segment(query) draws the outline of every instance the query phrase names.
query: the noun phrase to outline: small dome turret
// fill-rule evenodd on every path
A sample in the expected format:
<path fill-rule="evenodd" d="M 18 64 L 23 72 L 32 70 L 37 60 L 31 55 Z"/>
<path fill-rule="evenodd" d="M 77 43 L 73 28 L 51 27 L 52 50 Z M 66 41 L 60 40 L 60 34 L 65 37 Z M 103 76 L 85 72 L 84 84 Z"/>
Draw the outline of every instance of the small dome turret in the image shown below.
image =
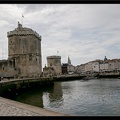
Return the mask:
<path fill-rule="evenodd" d="M 22 24 L 19 23 L 19 20 L 18 22 L 18 29 L 22 28 Z"/>

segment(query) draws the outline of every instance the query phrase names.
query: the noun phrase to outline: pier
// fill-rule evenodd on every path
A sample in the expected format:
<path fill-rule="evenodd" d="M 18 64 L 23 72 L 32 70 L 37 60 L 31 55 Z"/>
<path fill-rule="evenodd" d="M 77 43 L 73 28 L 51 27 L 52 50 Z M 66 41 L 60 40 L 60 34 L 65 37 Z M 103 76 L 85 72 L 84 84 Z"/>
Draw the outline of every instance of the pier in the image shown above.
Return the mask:
<path fill-rule="evenodd" d="M 0 81 L 0 95 L 2 96 L 3 94 L 7 94 L 8 92 L 10 93 L 11 91 L 13 95 L 20 91 L 20 90 L 25 89 L 36 88 L 40 88 L 44 87 L 49 86 L 49 87 L 54 85 L 54 81 L 65 81 L 72 80 L 81 79 L 85 76 L 73 75 L 68 75 L 64 76 L 63 74 L 63 76 L 47 77 L 31 78 L 24 78 L 16 79 L 18 78 L 12 79 L 8 79 L 6 78 Z"/>
<path fill-rule="evenodd" d="M 41 108 L 34 106 L 26 104 L 11 100 L 1 97 L 0 98 L 0 116 L 68 116 L 70 115 L 55 112 Z M 0 95 L 6 94 L 8 91 L 10 95 L 10 91 L 11 92 L 15 93 L 18 92 L 19 89 L 29 88 L 32 87 L 37 87 L 35 88 L 39 87 L 39 88 L 46 85 L 53 85 L 53 83 L 54 79 L 52 78 L 25 78 L 21 79 L 13 79 L 7 80 L 9 79 L 4 79 L 1 81 L 0 82 Z"/>

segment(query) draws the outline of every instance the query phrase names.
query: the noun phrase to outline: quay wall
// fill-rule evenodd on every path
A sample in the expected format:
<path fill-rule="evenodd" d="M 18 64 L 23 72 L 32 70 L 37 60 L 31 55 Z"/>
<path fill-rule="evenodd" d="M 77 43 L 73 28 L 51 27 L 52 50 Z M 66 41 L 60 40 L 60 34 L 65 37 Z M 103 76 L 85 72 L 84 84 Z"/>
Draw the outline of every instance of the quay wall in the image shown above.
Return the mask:
<path fill-rule="evenodd" d="M 96 75 L 96 77 L 101 78 L 119 78 L 120 77 L 120 73 L 119 72 L 115 73 L 117 72 L 113 72 L 111 73 L 100 73 Z"/>
<path fill-rule="evenodd" d="M 26 78 L 22 79 L 13 79 L 0 81 L 0 96 L 5 96 L 9 94 L 9 95 L 13 95 L 14 97 L 14 95 L 19 93 L 20 92 L 25 92 L 23 91 L 27 89 L 31 89 L 36 88 L 34 89 L 41 88 L 47 86 L 53 86 L 54 84 L 54 82 L 52 78 Z"/>
<path fill-rule="evenodd" d="M 24 90 L 28 89 L 32 89 L 36 88 L 34 89 L 40 88 L 38 89 L 42 88 L 41 89 L 47 86 L 48 87 L 53 86 L 55 81 L 65 81 L 74 80 L 81 79 L 84 77 L 82 76 L 75 76 L 69 75 L 71 76 L 67 76 L 53 77 L 48 77 L 32 78 L 28 78 L 18 79 L 14 79 L 4 80 L 0 81 L 0 96 L 13 95 L 13 96 L 19 93 L 20 92 L 24 92 Z"/>
<path fill-rule="evenodd" d="M 95 77 L 102 78 L 120 78 L 120 75 L 98 75 Z"/>
<path fill-rule="evenodd" d="M 86 76 L 80 76 L 78 75 L 74 76 L 70 75 L 68 76 L 64 76 L 58 77 L 54 77 L 54 81 L 63 81 L 76 80 L 84 78 Z"/>

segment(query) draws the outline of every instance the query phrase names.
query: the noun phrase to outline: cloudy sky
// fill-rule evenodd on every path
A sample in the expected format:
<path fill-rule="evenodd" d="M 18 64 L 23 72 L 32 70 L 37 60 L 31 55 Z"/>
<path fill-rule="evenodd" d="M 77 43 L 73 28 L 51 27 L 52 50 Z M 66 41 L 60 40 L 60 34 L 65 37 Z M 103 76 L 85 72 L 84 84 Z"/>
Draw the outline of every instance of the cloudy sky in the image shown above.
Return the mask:
<path fill-rule="evenodd" d="M 8 45 L 7 32 L 14 30 L 17 26 L 18 21 L 23 24 L 23 27 L 31 28 L 42 36 L 42 63 L 43 67 L 47 62 L 46 57 L 52 55 L 61 55 L 61 63 L 66 63 L 69 54 L 72 63 L 74 66 L 88 62 L 92 60 L 100 59 L 104 59 L 104 56 L 107 56 L 108 59 L 120 58 L 120 4 L 0 4 L 0 59 L 8 59 Z M 23 21 L 22 19 L 22 15 L 24 15 Z"/>

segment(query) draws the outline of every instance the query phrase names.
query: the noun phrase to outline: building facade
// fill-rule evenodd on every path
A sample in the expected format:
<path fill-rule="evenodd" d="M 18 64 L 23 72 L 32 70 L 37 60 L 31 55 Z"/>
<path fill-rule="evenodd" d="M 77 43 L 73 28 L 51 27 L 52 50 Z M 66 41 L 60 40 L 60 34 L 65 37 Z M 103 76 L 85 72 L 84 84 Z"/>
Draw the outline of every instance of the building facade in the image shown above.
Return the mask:
<path fill-rule="evenodd" d="M 75 65 L 74 67 L 71 63 L 70 57 L 68 55 L 68 62 L 67 63 L 63 63 L 62 66 L 62 74 L 73 74 L 75 71 Z"/>
<path fill-rule="evenodd" d="M 15 66 L 14 59 L 10 60 L 0 60 L 0 77 L 12 77 L 17 75 L 18 73 L 18 72 L 15 68 Z"/>
<path fill-rule="evenodd" d="M 62 74 L 68 74 L 68 64 L 67 63 L 63 63 L 62 66 Z"/>
<path fill-rule="evenodd" d="M 89 72 L 89 73 L 93 72 L 93 61 L 91 61 L 85 64 L 85 72 Z"/>
<path fill-rule="evenodd" d="M 83 73 L 81 72 L 85 73 L 89 72 L 90 73 L 95 73 L 93 72 L 102 73 L 106 73 L 104 72 L 108 73 L 106 72 L 110 73 L 115 72 L 120 72 L 120 59 L 107 59 L 105 55 L 105 57 L 104 60 L 100 60 L 100 59 L 93 61 L 83 64 L 76 66 L 75 71 L 75 73 Z"/>
<path fill-rule="evenodd" d="M 61 56 L 48 56 L 47 59 L 47 65 L 48 67 L 52 67 L 54 69 L 55 73 L 55 75 L 61 75 L 62 71 L 61 66 Z"/>
<path fill-rule="evenodd" d="M 93 71 L 95 72 L 99 72 L 100 68 L 100 65 L 98 61 L 94 61 L 96 62 L 93 62 L 92 67 L 93 65 Z"/>

